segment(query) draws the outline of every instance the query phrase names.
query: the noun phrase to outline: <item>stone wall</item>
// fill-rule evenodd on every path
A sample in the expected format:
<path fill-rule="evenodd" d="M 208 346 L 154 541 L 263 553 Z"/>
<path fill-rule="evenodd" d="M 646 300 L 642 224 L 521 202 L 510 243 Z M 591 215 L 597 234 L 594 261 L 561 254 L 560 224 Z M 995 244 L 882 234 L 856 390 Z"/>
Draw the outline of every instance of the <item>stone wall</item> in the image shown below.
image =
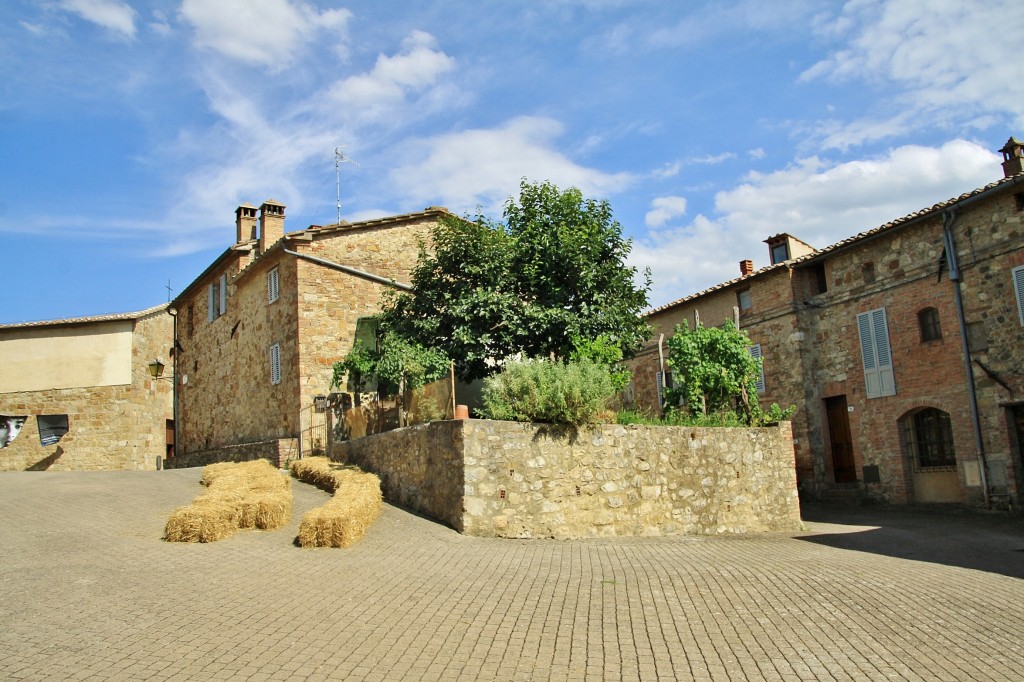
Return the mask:
<path fill-rule="evenodd" d="M 180 455 L 168 461 L 168 468 L 180 468 L 204 466 L 218 462 L 240 462 L 265 459 L 275 466 L 282 468 L 286 466 L 288 459 L 298 459 L 298 440 L 293 437 L 273 440 L 232 445 L 216 449 L 199 451 Z"/>
<path fill-rule="evenodd" d="M 386 498 L 440 520 L 469 535 L 517 538 L 537 537 L 576 538 L 580 537 L 739 533 L 796 530 L 801 526 L 789 422 L 772 429 L 717 429 L 604 425 L 586 429 L 480 420 L 433 423 L 332 445 L 332 456 L 380 475 Z"/>
<path fill-rule="evenodd" d="M 30 417 L 11 446 L 0 450 L 0 470 L 155 470 L 167 453 L 168 421 L 173 418 L 171 381 L 167 378 L 156 380 L 150 376 L 148 365 L 155 357 L 166 363 L 173 336 L 173 319 L 162 308 L 127 323 L 131 328 L 131 349 L 122 360 L 130 366 L 130 383 L 111 385 L 0 393 L 0 414 Z M 45 447 L 40 444 L 36 418 L 39 414 L 68 414 L 70 430 L 57 444 Z M 81 333 L 86 336 L 100 332 L 104 327 L 123 323 L 96 322 L 80 325 Z"/>

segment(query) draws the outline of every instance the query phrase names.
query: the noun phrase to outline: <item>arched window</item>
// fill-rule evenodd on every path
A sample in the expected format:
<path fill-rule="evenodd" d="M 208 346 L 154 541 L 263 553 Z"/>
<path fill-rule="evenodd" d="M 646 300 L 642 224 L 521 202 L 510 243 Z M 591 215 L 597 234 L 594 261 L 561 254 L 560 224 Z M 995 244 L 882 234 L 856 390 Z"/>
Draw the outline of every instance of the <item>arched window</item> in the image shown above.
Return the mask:
<path fill-rule="evenodd" d="M 933 307 L 929 307 L 922 310 L 918 313 L 918 318 L 921 342 L 925 342 L 937 340 L 942 338 L 940 322 L 938 310 Z"/>
<path fill-rule="evenodd" d="M 901 446 L 906 456 L 911 459 L 916 470 L 956 469 L 956 458 L 949 414 L 938 409 L 929 407 L 911 411 L 903 415 L 899 420 Z"/>

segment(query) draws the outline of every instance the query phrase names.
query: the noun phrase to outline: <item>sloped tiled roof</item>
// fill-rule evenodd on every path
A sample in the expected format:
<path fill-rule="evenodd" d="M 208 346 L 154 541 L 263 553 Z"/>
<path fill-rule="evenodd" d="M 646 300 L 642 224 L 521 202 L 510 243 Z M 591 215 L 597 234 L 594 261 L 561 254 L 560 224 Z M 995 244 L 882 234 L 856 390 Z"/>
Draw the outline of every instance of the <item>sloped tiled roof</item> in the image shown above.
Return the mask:
<path fill-rule="evenodd" d="M 646 312 L 644 316 L 649 316 L 726 288 L 745 280 L 749 280 L 760 276 L 767 272 L 807 262 L 851 246 L 859 242 L 896 229 L 921 219 L 932 216 L 948 208 L 1006 185 L 1012 185 L 1024 182 L 1024 174 L 1016 174 L 928 207 L 911 213 L 823 248 L 797 258 L 764 267 L 752 273 L 723 282 L 706 289 L 659 306 Z"/>
<path fill-rule="evenodd" d="M 41 321 L 36 321 L 6 324 L 0 324 L 0 330 L 80 325 L 86 324 L 139 319 L 167 309 L 168 304 L 161 304 L 140 311 L 61 319 Z"/>

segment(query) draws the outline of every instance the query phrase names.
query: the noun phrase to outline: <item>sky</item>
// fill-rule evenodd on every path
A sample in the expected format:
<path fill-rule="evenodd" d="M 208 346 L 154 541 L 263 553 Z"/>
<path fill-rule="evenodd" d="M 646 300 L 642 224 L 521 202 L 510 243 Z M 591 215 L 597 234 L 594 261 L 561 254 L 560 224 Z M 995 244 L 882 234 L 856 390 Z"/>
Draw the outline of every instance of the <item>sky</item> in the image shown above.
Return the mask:
<path fill-rule="evenodd" d="M 333 1 L 321 0 L 5 0 L 0 6 L 0 235 L 5 245 L 0 272 L 0 324 L 135 311 L 167 302 L 234 241 L 234 210 L 242 203 L 282 202 L 288 231 L 337 222 L 336 148 L 353 162 L 340 163 L 341 218 L 353 221 L 443 206 L 458 214 L 499 215 L 523 179 L 579 188 L 589 198 L 608 200 L 632 247 L 629 265 L 652 270 L 652 307 L 738 276 L 740 259 L 768 265 L 766 238 L 785 231 L 818 248 L 1000 179 L 1000 148 L 1012 134 L 1024 138 L 1024 4 L 1016 0 L 928 0 L 865 0 L 684 0 Z"/>

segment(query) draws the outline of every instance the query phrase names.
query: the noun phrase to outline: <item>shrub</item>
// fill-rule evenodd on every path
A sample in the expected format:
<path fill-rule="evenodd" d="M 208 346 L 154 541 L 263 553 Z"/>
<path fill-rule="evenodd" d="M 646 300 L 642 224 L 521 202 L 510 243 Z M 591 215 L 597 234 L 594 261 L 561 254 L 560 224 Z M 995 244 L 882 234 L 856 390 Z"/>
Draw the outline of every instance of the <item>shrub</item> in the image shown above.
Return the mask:
<path fill-rule="evenodd" d="M 484 407 L 481 413 L 486 417 L 499 420 L 579 425 L 595 422 L 616 392 L 612 371 L 608 366 L 585 359 L 565 363 L 542 359 L 510 362 L 498 373 L 485 380 L 483 392 Z"/>

